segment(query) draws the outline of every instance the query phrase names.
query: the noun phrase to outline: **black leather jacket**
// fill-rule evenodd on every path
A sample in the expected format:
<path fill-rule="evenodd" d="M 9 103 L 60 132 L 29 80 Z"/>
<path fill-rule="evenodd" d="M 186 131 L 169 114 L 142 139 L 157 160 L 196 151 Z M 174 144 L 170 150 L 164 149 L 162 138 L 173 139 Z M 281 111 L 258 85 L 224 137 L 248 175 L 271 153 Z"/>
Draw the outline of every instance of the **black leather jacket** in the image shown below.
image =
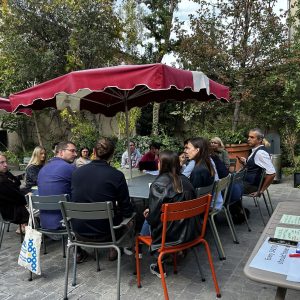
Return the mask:
<path fill-rule="evenodd" d="M 3 219 L 18 224 L 27 222 L 29 215 L 25 207 L 26 203 L 25 197 L 21 192 L 19 187 L 20 185 L 20 180 L 18 179 L 9 172 L 3 173 L 0 172 L 0 209 Z"/>
<path fill-rule="evenodd" d="M 156 250 L 161 246 L 162 223 L 160 219 L 161 211 L 161 207 L 163 203 L 167 203 L 180 202 L 193 199 L 196 197 L 195 191 L 188 178 L 183 175 L 180 176 L 183 189 L 183 193 L 177 193 L 174 189 L 171 177 L 167 174 L 162 174 L 155 179 L 150 188 L 149 203 L 149 213 L 147 220 L 151 228 L 152 243 L 151 250 Z M 191 218 L 191 219 L 169 222 L 167 230 L 166 245 L 177 245 L 177 244 L 190 241 L 195 238 L 199 234 L 201 226 L 197 226 L 199 219 Z"/>

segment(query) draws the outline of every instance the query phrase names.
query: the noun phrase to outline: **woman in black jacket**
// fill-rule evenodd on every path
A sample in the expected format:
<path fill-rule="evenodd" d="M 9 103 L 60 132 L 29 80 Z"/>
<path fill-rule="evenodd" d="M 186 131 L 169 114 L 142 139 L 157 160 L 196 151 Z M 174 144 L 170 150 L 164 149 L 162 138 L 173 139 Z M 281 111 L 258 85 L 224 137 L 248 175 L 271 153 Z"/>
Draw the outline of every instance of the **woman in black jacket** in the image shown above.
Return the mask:
<path fill-rule="evenodd" d="M 159 175 L 152 184 L 150 188 L 149 201 L 149 208 L 144 211 L 144 215 L 146 219 L 141 232 L 141 235 L 147 235 L 151 232 L 152 241 L 151 250 L 155 251 L 161 246 L 162 224 L 160 217 L 162 204 L 169 203 L 180 202 L 196 198 L 195 191 L 188 178 L 181 174 L 181 169 L 178 156 L 175 152 L 166 150 L 160 153 L 158 165 Z M 166 235 L 166 245 L 175 245 L 193 240 L 199 233 L 195 229 L 201 226 L 196 227 L 198 220 L 192 217 L 191 219 L 176 221 L 169 224 Z M 157 264 L 150 264 L 150 271 L 159 277 L 160 275 Z"/>
<path fill-rule="evenodd" d="M 20 180 L 18 179 L 9 172 L 7 162 L 5 155 L 0 153 L 0 211 L 4 220 L 9 221 L 13 223 L 19 224 L 23 224 L 28 222 L 29 214 L 25 206 L 26 202 L 24 195 L 20 192 Z"/>

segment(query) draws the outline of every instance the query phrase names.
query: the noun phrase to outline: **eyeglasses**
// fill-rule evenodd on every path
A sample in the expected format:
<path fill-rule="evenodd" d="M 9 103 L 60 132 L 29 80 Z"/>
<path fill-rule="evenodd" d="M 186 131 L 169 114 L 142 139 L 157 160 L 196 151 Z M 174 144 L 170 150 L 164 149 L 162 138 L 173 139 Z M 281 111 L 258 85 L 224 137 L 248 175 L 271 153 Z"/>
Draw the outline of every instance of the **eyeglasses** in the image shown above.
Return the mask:
<path fill-rule="evenodd" d="M 62 150 L 67 150 L 73 153 L 76 153 L 78 151 L 75 149 L 66 149 L 68 148 Z"/>

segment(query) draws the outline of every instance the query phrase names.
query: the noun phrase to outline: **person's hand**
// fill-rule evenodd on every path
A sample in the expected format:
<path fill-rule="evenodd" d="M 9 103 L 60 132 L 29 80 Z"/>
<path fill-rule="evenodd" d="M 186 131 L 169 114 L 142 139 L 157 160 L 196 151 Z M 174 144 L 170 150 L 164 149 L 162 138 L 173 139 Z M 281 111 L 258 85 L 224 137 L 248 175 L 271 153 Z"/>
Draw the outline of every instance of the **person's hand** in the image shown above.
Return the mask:
<path fill-rule="evenodd" d="M 143 214 L 146 219 L 149 214 L 149 208 L 148 208 L 144 210 Z"/>
<path fill-rule="evenodd" d="M 249 194 L 250 196 L 255 197 L 260 197 L 263 192 L 262 191 L 259 191 Z"/>
<path fill-rule="evenodd" d="M 241 164 L 242 163 L 244 166 L 246 163 L 246 158 L 245 157 L 241 157 L 237 156 L 237 158 Z"/>

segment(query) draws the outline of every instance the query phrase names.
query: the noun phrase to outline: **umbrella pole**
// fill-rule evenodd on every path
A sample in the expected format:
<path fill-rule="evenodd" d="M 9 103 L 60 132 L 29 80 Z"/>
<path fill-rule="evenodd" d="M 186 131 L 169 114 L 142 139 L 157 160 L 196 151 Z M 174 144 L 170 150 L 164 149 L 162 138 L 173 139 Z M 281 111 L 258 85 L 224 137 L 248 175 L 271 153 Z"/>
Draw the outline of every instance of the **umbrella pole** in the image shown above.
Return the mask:
<path fill-rule="evenodd" d="M 131 157 L 130 148 L 129 131 L 129 125 L 128 110 L 127 101 L 127 97 L 125 97 L 125 116 L 126 130 L 127 144 L 128 158 L 129 162 L 130 178 L 131 180 L 132 178 L 132 166 Z"/>

